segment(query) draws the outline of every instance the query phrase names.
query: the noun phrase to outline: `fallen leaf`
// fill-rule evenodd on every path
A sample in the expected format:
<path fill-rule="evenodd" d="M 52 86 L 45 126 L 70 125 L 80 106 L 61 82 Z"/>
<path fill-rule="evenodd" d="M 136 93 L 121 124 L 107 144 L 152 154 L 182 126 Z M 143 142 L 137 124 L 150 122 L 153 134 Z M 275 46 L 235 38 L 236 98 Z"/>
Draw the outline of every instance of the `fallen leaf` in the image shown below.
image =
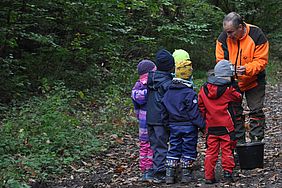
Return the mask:
<path fill-rule="evenodd" d="M 114 172 L 117 173 L 122 173 L 125 169 L 125 167 L 123 166 L 119 166 L 115 168 Z"/>
<path fill-rule="evenodd" d="M 274 174 L 271 178 L 268 178 L 272 181 L 276 181 L 278 178 L 278 174 Z"/>
<path fill-rule="evenodd" d="M 244 177 L 242 178 L 248 177 L 240 173 L 237 175 L 240 177 Z"/>
<path fill-rule="evenodd" d="M 115 139 L 117 143 L 122 144 L 124 143 L 123 139 L 121 138 L 117 138 Z"/>
<path fill-rule="evenodd" d="M 81 161 L 83 164 L 84 165 L 89 167 L 93 165 L 90 163 L 86 163 L 88 162 Z"/>

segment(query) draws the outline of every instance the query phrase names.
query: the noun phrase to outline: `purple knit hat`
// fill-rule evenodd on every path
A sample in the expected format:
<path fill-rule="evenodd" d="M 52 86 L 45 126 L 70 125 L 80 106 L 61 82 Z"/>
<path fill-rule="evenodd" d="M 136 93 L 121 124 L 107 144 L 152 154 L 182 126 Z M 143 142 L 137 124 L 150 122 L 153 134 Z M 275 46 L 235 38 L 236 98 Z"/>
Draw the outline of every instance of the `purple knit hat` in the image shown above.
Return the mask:
<path fill-rule="evenodd" d="M 150 60 L 145 59 L 145 60 L 140 61 L 138 65 L 137 66 L 137 70 L 139 75 L 143 75 L 143 74 L 147 73 L 152 70 L 157 66 Z"/>

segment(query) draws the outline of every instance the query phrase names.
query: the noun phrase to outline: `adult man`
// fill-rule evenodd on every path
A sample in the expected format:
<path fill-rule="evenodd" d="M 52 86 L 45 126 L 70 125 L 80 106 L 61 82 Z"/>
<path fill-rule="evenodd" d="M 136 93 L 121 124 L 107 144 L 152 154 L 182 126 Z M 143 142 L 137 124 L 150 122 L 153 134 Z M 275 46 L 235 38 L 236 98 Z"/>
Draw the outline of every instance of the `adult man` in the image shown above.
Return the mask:
<path fill-rule="evenodd" d="M 236 78 L 238 80 L 238 84 L 241 91 L 245 96 L 250 112 L 250 137 L 252 142 L 261 141 L 264 137 L 265 116 L 263 110 L 265 91 L 265 69 L 268 62 L 268 57 L 269 43 L 266 37 L 263 33 L 261 29 L 256 26 L 245 23 L 240 15 L 234 12 L 231 12 L 224 17 L 223 24 L 223 31 L 218 38 L 216 44 L 216 60 L 217 62 L 224 59 L 229 60 L 235 66 Z M 236 138 L 238 139 L 238 143 L 245 143 L 245 129 L 244 125 L 245 119 L 242 106 L 235 106 L 236 116 L 235 126 L 236 132 Z"/>

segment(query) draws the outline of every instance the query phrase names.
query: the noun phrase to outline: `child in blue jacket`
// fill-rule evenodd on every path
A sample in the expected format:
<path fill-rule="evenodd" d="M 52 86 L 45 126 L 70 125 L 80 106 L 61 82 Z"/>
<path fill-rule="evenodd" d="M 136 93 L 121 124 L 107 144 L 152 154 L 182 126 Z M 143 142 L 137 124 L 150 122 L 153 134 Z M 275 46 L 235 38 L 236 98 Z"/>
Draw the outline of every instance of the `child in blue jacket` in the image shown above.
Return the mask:
<path fill-rule="evenodd" d="M 192 179 L 192 165 L 197 156 L 197 151 L 198 129 L 202 129 L 206 126 L 198 108 L 198 102 L 197 93 L 193 90 L 192 73 L 192 63 L 190 60 L 189 54 L 184 50 L 176 50 L 173 54 L 175 61 L 175 70 L 176 76 L 173 80 L 168 90 L 165 94 L 162 101 L 165 108 L 163 115 L 164 119 L 167 119 L 170 131 L 170 135 L 169 139 L 170 147 L 167 154 L 166 161 L 166 184 L 172 184 L 175 180 L 175 174 L 176 168 L 179 162 L 181 163 L 181 183 L 189 183 Z"/>
<path fill-rule="evenodd" d="M 154 173 L 153 183 L 160 183 L 165 182 L 165 163 L 168 146 L 168 140 L 169 134 L 161 115 L 163 106 L 162 107 L 161 101 L 171 82 L 173 77 L 171 73 L 174 72 L 174 59 L 170 52 L 164 49 L 157 51 L 156 57 L 156 61 L 157 71 L 149 71 L 148 82 L 148 90 L 147 113 L 147 120 L 148 130 L 151 147 L 154 153 L 153 156 L 153 168 Z"/>

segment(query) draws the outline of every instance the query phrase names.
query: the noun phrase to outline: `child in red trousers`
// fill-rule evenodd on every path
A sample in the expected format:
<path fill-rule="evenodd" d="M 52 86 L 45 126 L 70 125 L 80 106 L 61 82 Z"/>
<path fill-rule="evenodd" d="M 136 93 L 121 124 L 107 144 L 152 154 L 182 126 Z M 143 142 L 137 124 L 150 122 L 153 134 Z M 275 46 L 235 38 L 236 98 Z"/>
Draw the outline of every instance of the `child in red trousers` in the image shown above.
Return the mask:
<path fill-rule="evenodd" d="M 234 111 L 231 107 L 237 102 L 241 102 L 242 98 L 241 93 L 237 91 L 234 79 L 234 67 L 228 60 L 222 60 L 217 63 L 214 69 L 214 75 L 210 76 L 207 82 L 201 88 L 199 95 L 199 108 L 202 114 L 206 121 L 207 143 L 207 147 L 205 159 L 205 184 L 211 184 L 216 183 L 215 174 L 215 167 L 219 152 L 221 150 L 222 167 L 224 172 L 224 179 L 229 182 L 233 182 L 234 181 L 232 176 L 233 170 L 235 166 L 233 154 L 232 150 L 234 149 L 235 136 L 234 127 L 234 121 L 235 116 Z"/>

